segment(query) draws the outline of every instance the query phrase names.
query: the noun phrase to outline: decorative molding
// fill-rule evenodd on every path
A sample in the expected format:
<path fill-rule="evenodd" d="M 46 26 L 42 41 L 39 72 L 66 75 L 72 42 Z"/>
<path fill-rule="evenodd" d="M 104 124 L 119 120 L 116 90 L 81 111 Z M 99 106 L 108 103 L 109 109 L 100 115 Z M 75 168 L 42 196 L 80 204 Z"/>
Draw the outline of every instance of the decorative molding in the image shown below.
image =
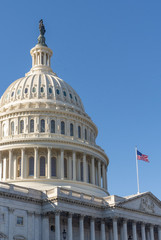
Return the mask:
<path fill-rule="evenodd" d="M 141 198 L 141 201 L 139 209 L 146 212 L 155 213 L 154 208 L 154 204 L 152 200 L 146 196 L 147 197 Z"/>

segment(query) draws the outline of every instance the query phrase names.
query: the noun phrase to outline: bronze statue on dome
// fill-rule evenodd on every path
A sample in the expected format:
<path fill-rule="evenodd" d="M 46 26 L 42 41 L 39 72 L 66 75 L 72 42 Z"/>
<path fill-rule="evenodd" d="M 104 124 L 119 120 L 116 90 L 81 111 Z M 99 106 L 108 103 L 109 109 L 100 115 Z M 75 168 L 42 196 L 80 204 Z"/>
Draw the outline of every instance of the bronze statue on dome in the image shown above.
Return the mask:
<path fill-rule="evenodd" d="M 42 18 L 39 22 L 39 26 L 40 34 L 38 38 L 38 44 L 42 46 L 47 46 L 45 42 L 45 36 L 44 38 L 45 31 L 46 33 L 45 27 L 43 23 L 43 22 Z"/>

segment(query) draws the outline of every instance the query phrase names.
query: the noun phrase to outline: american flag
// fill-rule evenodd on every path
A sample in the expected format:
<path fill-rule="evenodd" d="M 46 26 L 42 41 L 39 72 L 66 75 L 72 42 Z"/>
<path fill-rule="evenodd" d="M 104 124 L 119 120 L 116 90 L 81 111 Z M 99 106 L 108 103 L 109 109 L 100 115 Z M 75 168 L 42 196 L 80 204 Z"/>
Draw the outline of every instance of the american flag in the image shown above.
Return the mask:
<path fill-rule="evenodd" d="M 148 157 L 148 155 L 143 154 L 137 150 L 137 160 L 142 160 L 146 162 L 149 162 Z"/>

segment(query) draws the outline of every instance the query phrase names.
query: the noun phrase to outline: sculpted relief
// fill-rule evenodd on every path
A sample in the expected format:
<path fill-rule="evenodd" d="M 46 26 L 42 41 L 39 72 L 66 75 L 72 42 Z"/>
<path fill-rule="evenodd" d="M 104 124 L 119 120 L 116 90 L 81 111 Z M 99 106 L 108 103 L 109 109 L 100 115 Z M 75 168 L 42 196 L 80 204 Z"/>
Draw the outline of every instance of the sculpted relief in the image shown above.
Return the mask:
<path fill-rule="evenodd" d="M 145 211 L 151 213 L 155 213 L 154 208 L 154 204 L 152 200 L 147 197 L 145 197 L 141 199 L 140 208 L 140 210 Z"/>

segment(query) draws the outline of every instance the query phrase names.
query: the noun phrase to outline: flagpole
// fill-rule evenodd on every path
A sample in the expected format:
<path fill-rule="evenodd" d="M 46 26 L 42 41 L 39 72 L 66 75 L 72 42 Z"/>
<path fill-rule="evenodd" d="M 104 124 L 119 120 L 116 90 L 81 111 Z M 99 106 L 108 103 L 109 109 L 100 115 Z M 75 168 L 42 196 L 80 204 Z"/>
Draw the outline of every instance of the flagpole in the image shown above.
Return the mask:
<path fill-rule="evenodd" d="M 136 165 L 137 179 L 137 186 L 138 190 L 137 194 L 141 193 L 139 191 L 139 179 L 138 166 L 137 153 L 137 147 L 135 147 L 136 159 Z"/>

